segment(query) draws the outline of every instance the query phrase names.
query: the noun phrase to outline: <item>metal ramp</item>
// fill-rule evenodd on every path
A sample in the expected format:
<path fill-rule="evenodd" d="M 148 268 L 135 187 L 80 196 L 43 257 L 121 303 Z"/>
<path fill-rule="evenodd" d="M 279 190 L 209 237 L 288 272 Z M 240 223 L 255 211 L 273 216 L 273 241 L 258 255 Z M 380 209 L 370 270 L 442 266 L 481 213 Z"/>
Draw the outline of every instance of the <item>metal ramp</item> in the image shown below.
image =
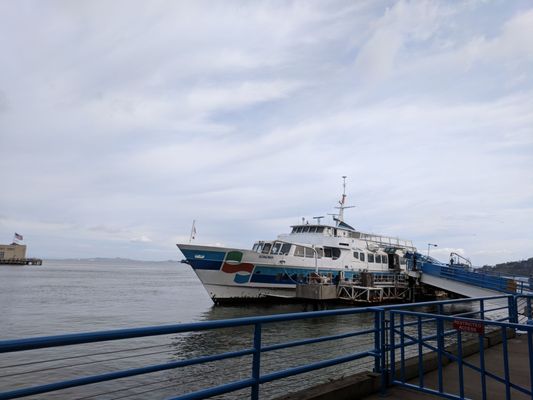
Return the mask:
<path fill-rule="evenodd" d="M 531 289 L 527 278 L 507 277 L 478 271 L 467 265 L 463 264 L 444 264 L 433 258 L 417 253 L 412 253 L 405 255 L 409 262 L 409 275 L 418 279 L 422 283 L 450 292 L 467 297 L 479 297 L 499 295 L 503 293 L 508 294 L 529 294 L 533 293 Z"/>

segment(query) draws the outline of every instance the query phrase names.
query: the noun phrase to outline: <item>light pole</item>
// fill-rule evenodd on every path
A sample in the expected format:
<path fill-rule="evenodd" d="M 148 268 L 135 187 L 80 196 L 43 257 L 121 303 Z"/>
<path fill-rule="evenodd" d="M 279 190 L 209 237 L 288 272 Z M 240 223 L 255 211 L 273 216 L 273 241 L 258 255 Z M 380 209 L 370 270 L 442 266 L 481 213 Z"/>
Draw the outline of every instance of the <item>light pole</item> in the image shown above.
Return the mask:
<path fill-rule="evenodd" d="M 428 244 L 427 256 L 429 257 L 430 247 L 433 246 L 431 247 L 435 247 L 439 246 L 437 244 L 429 243 Z"/>
<path fill-rule="evenodd" d="M 314 252 L 315 264 L 315 272 L 318 277 L 318 253 L 315 247 L 315 245 L 312 245 L 311 249 L 312 248 Z"/>

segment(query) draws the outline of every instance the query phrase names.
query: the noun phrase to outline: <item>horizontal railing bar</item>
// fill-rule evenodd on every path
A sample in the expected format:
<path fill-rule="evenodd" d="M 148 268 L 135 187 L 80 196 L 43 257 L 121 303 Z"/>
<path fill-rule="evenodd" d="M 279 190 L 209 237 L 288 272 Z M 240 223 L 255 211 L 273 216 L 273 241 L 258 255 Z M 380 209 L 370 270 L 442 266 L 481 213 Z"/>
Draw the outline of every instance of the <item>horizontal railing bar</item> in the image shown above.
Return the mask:
<path fill-rule="evenodd" d="M 404 326 L 405 327 L 411 326 L 418 325 L 418 321 L 413 321 L 409 322 L 404 322 L 403 326 Z M 424 323 L 433 322 L 435 322 L 435 319 L 433 318 L 429 319 L 425 319 L 421 321 Z M 394 325 L 395 328 L 398 327 L 402 326 L 401 324 Z"/>
<path fill-rule="evenodd" d="M 12 368 L 31 365 L 48 363 L 60 361 L 70 360 L 79 358 L 92 357 L 102 355 L 114 354 L 124 352 L 130 352 L 133 350 L 130 348 L 125 349 L 116 350 L 101 352 L 86 354 L 79 354 L 74 356 L 70 356 L 52 359 L 39 360 L 17 364 L 0 366 L 0 369 Z M 133 351 L 137 351 L 152 348 L 169 347 L 172 345 L 169 343 L 165 344 L 148 346 L 136 347 Z M 140 353 L 143 355 L 148 353 Z"/>
<path fill-rule="evenodd" d="M 5 379 L 3 378 L 10 377 L 31 374 L 31 373 L 55 370 L 60 369 L 74 368 L 87 365 L 102 363 L 107 363 L 113 361 L 135 358 L 142 357 L 159 354 L 167 354 L 172 350 L 167 350 L 155 352 L 135 354 L 131 355 L 111 358 L 81 362 L 74 364 L 63 365 L 55 366 L 39 369 L 32 369 L 19 372 L 0 375 L 0 379 Z M 92 355 L 89 356 L 92 357 Z"/>
<path fill-rule="evenodd" d="M 491 312 L 507 309 L 510 307 L 507 306 L 501 306 L 503 307 L 499 307 L 490 309 L 485 309 L 484 312 L 485 314 Z"/>
<path fill-rule="evenodd" d="M 168 400 L 194 400 L 212 397 L 214 396 L 247 388 L 252 386 L 255 382 L 253 378 L 243 380 L 234 382 L 206 389 L 167 399 Z"/>
<path fill-rule="evenodd" d="M 261 376 L 259 379 L 260 384 L 284 378 L 303 373 L 309 372 L 318 369 L 340 364 L 367 357 L 380 357 L 380 352 L 375 349 L 371 351 L 361 352 L 346 356 L 326 360 L 314 363 L 287 369 L 282 371 L 278 371 Z"/>
<path fill-rule="evenodd" d="M 439 315 L 456 316 L 467 316 L 472 315 L 479 314 L 483 313 L 480 311 L 468 311 L 468 312 L 452 314 L 439 314 Z M 486 312 L 488 311 L 484 311 L 482 312 Z"/>
<path fill-rule="evenodd" d="M 436 314 L 424 313 L 409 311 L 399 310 L 397 311 L 390 311 L 393 313 L 398 315 L 403 314 L 403 315 L 422 316 L 426 316 L 432 317 L 436 319 L 440 318 L 449 321 L 457 320 L 460 321 L 472 322 L 481 323 L 487 325 L 491 325 L 516 329 L 524 329 L 527 331 L 533 331 L 533 325 L 527 325 L 508 322 L 501 322 L 493 320 L 483 320 L 471 318 L 456 317 Z"/>
<path fill-rule="evenodd" d="M 504 294 L 502 295 L 497 295 L 482 297 L 471 298 L 459 299 L 446 300 L 423 302 L 412 303 L 396 305 L 390 305 L 380 306 L 381 309 L 387 310 L 401 309 L 405 308 L 414 307 L 430 306 L 451 304 L 464 303 L 479 302 L 480 300 L 487 301 L 485 300 L 505 299 L 514 296 L 510 294 Z"/>
<path fill-rule="evenodd" d="M 278 344 L 273 345 L 265 346 L 261 348 L 261 352 L 267 352 L 287 348 L 317 343 L 339 339 L 341 339 L 358 336 L 366 334 L 375 333 L 377 329 L 368 329 L 365 330 L 353 332 L 322 337 L 297 341 L 289 342 Z"/>
<path fill-rule="evenodd" d="M 402 336 L 410 338 L 412 340 L 409 342 L 404 342 L 404 346 L 407 347 L 416 344 L 418 344 L 419 340 L 414 338 L 414 337 L 404 332 Z M 438 338 L 438 334 L 433 334 L 431 335 L 424 336 L 423 335 L 422 340 L 434 340 Z M 457 333 L 456 332 L 455 330 L 450 330 L 443 332 L 443 336 L 452 336 Z M 395 350 L 402 347 L 401 344 L 395 344 L 394 347 Z M 395 333 L 402 335 L 401 331 L 395 330 Z M 391 344 L 388 348 L 392 348 Z"/>
<path fill-rule="evenodd" d="M 422 391 L 422 392 L 450 399 L 459 400 L 464 399 L 459 396 L 443 392 L 425 387 L 420 387 L 420 386 L 404 382 L 398 380 L 394 380 L 391 384 L 397 384 L 401 386 L 416 390 L 417 391 Z"/>
<path fill-rule="evenodd" d="M 301 313 L 292 313 L 255 317 L 249 317 L 221 320 L 159 326 L 154 326 L 82 333 L 51 336 L 35 337 L 22 339 L 6 340 L 0 341 L 0 353 L 78 344 L 125 339 L 198 331 L 241 326 L 247 326 L 262 323 L 271 323 L 322 317 L 361 314 L 377 311 L 372 308 L 346 308 L 348 309 L 317 311 Z"/>
<path fill-rule="evenodd" d="M 112 372 L 103 374 L 84 377 L 26 388 L 0 393 L 0 400 L 4 400 L 39 394 L 79 386 L 134 376 L 156 372 L 203 363 L 244 356 L 255 353 L 253 349 L 246 349 L 246 350 L 224 353 L 208 356 L 201 357 L 189 360 L 183 360 L 162 364 L 158 364 L 149 366 Z"/>

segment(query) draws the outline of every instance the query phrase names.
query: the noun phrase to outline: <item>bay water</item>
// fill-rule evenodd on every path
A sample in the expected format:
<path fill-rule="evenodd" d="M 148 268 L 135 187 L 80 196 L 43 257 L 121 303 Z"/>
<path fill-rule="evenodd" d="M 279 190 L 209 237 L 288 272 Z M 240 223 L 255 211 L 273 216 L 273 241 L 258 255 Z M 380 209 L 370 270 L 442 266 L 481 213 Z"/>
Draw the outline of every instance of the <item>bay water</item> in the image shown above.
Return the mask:
<path fill-rule="evenodd" d="M 300 304 L 281 305 L 215 306 L 189 266 L 178 262 L 146 262 L 117 259 L 96 259 L 92 260 L 45 260 L 42 266 L 0 266 L 0 340 L 28 337 L 181 323 L 305 311 L 310 310 L 308 306 Z M 128 368 L 134 368 L 251 347 L 251 328 L 245 327 L 111 342 L 36 350 L 3 355 L 0 361 L 0 391 Z M 213 385 L 251 377 L 251 357 L 244 357 L 150 374 L 40 395 L 33 398 L 75 399 L 168 398 Z M 263 329 L 263 344 L 272 344 L 372 327 L 374 322 L 368 314 L 349 316 L 302 320 L 291 323 L 270 324 Z M 265 354 L 262 361 L 263 373 L 368 349 L 372 341 L 372 335 L 334 342 L 283 350 Z M 350 363 L 264 385 L 261 389 L 261 398 L 272 398 L 348 374 L 371 368 L 373 360 L 367 359 L 363 362 Z M 249 398 L 249 389 L 220 397 L 234 399 Z"/>

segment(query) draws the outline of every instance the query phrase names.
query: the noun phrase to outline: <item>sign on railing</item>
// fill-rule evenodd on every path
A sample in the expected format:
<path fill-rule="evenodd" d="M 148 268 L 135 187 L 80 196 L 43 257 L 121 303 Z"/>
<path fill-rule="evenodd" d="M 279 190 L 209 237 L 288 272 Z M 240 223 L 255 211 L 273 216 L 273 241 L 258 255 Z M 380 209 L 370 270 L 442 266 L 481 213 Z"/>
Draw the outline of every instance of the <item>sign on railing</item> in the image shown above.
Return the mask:
<path fill-rule="evenodd" d="M 467 332 L 471 333 L 484 334 L 484 324 L 480 322 L 470 321 L 458 320 L 454 320 L 453 323 L 453 328 L 460 331 Z"/>

